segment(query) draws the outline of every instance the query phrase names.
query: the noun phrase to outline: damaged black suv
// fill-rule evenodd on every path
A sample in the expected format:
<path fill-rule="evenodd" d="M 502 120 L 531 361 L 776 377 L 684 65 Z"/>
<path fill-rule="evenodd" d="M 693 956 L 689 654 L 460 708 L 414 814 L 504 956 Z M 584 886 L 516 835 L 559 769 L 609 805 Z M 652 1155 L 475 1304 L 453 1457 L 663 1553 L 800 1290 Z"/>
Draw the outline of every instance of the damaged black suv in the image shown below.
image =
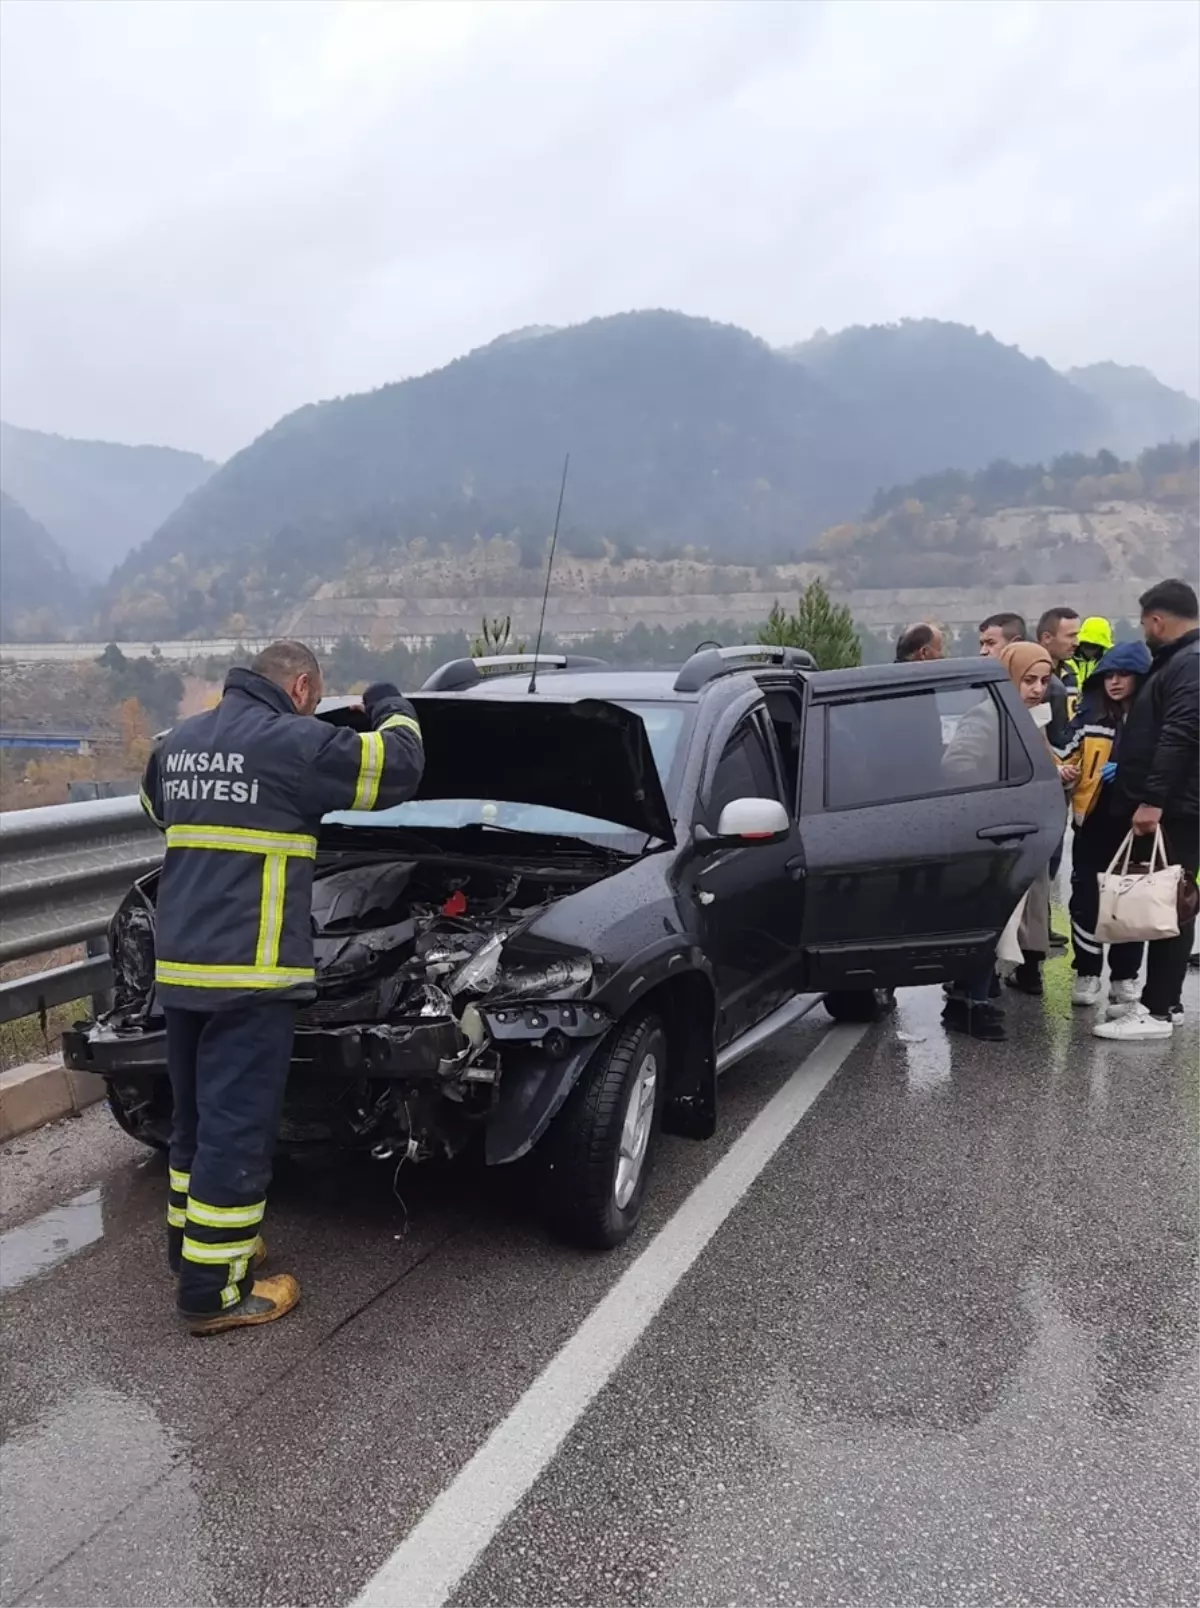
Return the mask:
<path fill-rule="evenodd" d="M 835 1019 L 872 1020 L 897 986 L 945 981 L 984 959 L 1020 895 L 1049 859 L 1063 824 L 1062 792 L 1050 757 L 1001 668 L 988 659 L 817 672 L 798 650 L 751 647 L 700 651 L 678 672 L 628 672 L 565 656 L 530 658 L 454 661 L 416 693 L 427 764 L 419 797 L 386 813 L 330 815 L 322 826 L 313 899 L 318 998 L 300 1009 L 280 1142 L 283 1151 L 359 1146 L 379 1158 L 454 1155 L 478 1137 L 489 1165 L 530 1160 L 552 1227 L 583 1245 L 614 1246 L 637 1225 L 659 1130 L 703 1140 L 715 1132 L 717 1075 L 821 999 Z M 137 1139 L 162 1148 L 170 1133 L 170 1090 L 153 983 L 156 872 L 136 883 L 110 924 L 114 1009 L 64 1036 L 66 1064 L 105 1076 L 116 1120 Z M 984 703 L 992 750 L 972 744 L 969 770 L 954 762 L 954 729 L 962 713 Z M 364 717 L 345 701 L 322 707 L 321 718 L 354 726 Z"/>

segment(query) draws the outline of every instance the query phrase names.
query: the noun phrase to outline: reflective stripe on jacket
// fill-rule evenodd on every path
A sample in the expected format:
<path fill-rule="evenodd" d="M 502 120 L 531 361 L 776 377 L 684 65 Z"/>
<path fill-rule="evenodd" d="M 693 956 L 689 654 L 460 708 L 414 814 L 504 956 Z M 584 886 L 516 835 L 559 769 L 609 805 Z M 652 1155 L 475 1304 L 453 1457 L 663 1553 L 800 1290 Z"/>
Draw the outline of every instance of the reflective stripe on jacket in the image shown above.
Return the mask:
<path fill-rule="evenodd" d="M 1105 695 L 1105 676 L 1109 673 L 1120 673 L 1140 679 L 1148 672 L 1151 662 L 1149 651 L 1142 642 L 1121 643 L 1109 649 L 1095 665 L 1096 676 L 1083 690 L 1078 711 L 1067 730 L 1062 744 L 1054 749 L 1061 763 L 1079 763 L 1080 777 L 1071 794 L 1072 815 L 1076 826 L 1082 825 L 1100 799 L 1103 767 L 1110 759 L 1117 760 L 1124 719 L 1115 718 Z"/>
<path fill-rule="evenodd" d="M 142 785 L 142 805 L 166 834 L 166 854 L 157 894 L 156 975 L 159 1004 L 206 1010 L 226 1008 L 261 996 L 307 998 L 314 992 L 311 892 L 321 818 L 334 810 L 389 808 L 412 796 L 421 780 L 423 761 L 419 723 L 406 700 L 392 700 L 378 730 L 363 733 L 297 714 L 286 693 L 261 676 L 240 668 L 229 673 L 220 704 L 175 726 L 150 758 Z"/>
<path fill-rule="evenodd" d="M 1082 710 L 1070 727 L 1066 744 L 1060 749 L 1055 749 L 1056 756 L 1062 763 L 1078 763 L 1081 774 L 1071 793 L 1071 808 L 1074 825 L 1081 826 L 1099 800 L 1102 783 L 1101 772 L 1113 753 L 1117 732 L 1116 724 L 1103 715 L 1089 720 Z"/>

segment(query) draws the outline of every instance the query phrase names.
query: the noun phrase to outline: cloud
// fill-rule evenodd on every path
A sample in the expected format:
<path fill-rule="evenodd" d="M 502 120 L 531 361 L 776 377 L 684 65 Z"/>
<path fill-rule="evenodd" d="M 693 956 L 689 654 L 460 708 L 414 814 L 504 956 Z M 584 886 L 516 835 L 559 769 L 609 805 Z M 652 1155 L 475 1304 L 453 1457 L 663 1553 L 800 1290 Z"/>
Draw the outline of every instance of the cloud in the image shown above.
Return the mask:
<path fill-rule="evenodd" d="M 14 422 L 76 434 L 168 442 L 224 457 L 299 404 L 417 374 L 520 324 L 570 322 L 635 306 L 670 306 L 741 324 L 778 343 L 847 324 L 919 315 L 963 319 L 1063 366 L 1106 358 L 1146 364 L 1171 384 L 1198 389 L 1197 10 L 1170 0 L 1072 0 L 1072 4 L 926 0 L 699 0 L 494 0 L 396 4 L 295 0 L 177 0 L 172 4 L 7 0 L 0 12 L 0 408 Z"/>

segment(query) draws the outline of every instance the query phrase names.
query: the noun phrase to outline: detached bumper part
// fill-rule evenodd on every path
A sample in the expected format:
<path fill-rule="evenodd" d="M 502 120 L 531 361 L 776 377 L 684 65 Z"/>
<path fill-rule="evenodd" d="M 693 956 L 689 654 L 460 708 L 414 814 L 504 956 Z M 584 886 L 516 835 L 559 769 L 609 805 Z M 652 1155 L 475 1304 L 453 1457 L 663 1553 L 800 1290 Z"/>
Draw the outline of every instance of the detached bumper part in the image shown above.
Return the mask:
<path fill-rule="evenodd" d="M 293 1044 L 292 1067 L 341 1078 L 438 1078 L 442 1063 L 457 1057 L 468 1043 L 453 1019 L 407 1024 L 296 1030 Z M 127 1073 L 167 1074 L 165 1034 L 162 1030 L 123 1035 L 110 1030 L 73 1028 L 62 1035 L 63 1063 L 69 1068 L 111 1077 Z"/>
<path fill-rule="evenodd" d="M 517 1003 L 467 1006 L 461 1025 L 451 1017 L 392 1024 L 295 1029 L 292 1067 L 352 1078 L 421 1078 L 444 1081 L 448 1070 L 490 1042 L 498 1048 L 507 1043 L 541 1046 L 554 1060 L 566 1054 L 580 1040 L 599 1038 L 611 1027 L 612 1017 L 598 1006 L 568 1002 Z M 75 1027 L 62 1034 L 63 1059 L 67 1068 L 109 1076 L 138 1072 L 166 1075 L 166 1044 L 163 1030 L 124 1034 L 103 1026 L 96 1028 Z"/>

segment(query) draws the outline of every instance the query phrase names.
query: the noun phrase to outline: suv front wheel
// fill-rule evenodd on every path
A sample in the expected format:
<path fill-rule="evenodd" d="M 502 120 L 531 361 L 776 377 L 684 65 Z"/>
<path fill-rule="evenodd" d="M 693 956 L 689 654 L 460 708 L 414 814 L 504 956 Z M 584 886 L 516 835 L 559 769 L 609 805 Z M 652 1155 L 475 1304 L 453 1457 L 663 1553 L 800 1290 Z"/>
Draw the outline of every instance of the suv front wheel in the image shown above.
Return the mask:
<path fill-rule="evenodd" d="M 630 1236 L 640 1217 L 662 1115 L 667 1067 L 667 1038 L 660 1019 L 653 1014 L 624 1021 L 585 1071 L 568 1098 L 549 1135 L 544 1157 L 542 1193 L 544 1215 L 553 1231 L 581 1246 L 609 1249 Z"/>

